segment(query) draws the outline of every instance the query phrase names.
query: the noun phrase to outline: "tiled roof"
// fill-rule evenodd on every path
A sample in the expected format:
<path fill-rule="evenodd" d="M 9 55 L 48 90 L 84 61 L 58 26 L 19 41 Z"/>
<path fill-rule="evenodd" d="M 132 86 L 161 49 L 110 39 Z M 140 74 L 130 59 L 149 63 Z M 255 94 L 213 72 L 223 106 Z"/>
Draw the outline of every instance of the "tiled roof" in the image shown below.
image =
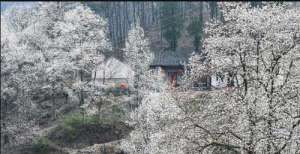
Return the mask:
<path fill-rule="evenodd" d="M 150 65 L 155 66 L 170 66 L 183 65 L 183 64 L 188 62 L 188 59 L 190 55 L 188 52 L 170 51 L 163 51 L 159 52 L 155 52 L 155 57 L 153 63 Z"/>

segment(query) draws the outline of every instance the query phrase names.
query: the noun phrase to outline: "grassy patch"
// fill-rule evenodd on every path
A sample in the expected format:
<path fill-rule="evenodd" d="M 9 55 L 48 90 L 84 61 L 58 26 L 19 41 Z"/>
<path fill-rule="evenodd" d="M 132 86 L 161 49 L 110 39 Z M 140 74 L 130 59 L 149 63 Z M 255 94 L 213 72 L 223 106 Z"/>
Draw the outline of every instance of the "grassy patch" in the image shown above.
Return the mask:
<path fill-rule="evenodd" d="M 120 107 L 117 105 L 113 105 L 110 110 L 111 112 L 107 115 L 99 117 L 99 115 L 88 116 L 77 113 L 72 114 L 65 117 L 64 118 L 61 125 L 60 124 L 60 129 L 66 134 L 64 135 L 68 141 L 74 141 L 80 134 L 81 129 L 84 127 L 95 126 L 104 127 L 108 126 L 113 128 L 117 128 L 120 123 L 124 120 L 125 114 L 124 110 Z"/>
<path fill-rule="evenodd" d="M 75 148 L 89 146 L 98 143 L 98 144 L 105 143 L 117 140 L 122 138 L 130 132 L 133 129 L 121 121 L 119 117 L 123 113 L 116 108 L 113 110 L 118 113 L 121 112 L 120 114 L 113 114 L 109 116 L 104 116 L 101 119 L 97 116 L 87 116 L 83 117 L 80 113 L 76 113 L 65 117 L 60 125 L 49 134 L 48 138 L 54 143 L 60 146 L 67 147 Z"/>
<path fill-rule="evenodd" d="M 75 139 L 78 135 L 79 131 L 78 129 L 85 125 L 95 125 L 100 124 L 100 121 L 99 121 L 97 116 L 83 116 L 83 115 L 79 113 L 76 113 L 69 115 L 64 118 L 62 123 L 60 127 L 65 133 L 65 136 L 67 140 L 71 141 Z"/>
<path fill-rule="evenodd" d="M 87 124 L 97 124 L 98 122 L 98 120 L 96 116 L 83 116 L 83 115 L 79 113 L 75 113 L 64 117 L 63 122 L 63 126 L 66 127 L 77 127 L 85 124 L 89 125 Z"/>

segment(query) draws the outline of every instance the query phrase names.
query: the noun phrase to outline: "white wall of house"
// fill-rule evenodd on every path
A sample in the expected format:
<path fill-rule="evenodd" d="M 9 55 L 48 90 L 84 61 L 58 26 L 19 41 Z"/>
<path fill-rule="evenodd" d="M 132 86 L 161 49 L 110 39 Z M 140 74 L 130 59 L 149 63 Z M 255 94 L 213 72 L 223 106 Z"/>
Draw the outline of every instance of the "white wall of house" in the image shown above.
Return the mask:
<path fill-rule="evenodd" d="M 106 81 L 111 81 L 116 80 L 114 81 L 119 81 L 127 79 L 127 82 L 131 83 L 130 82 L 134 75 L 134 73 L 130 66 L 122 62 L 115 58 L 109 58 L 106 62 L 96 67 L 96 83 L 100 84 L 103 83 L 103 79 L 104 77 Z M 92 79 L 94 79 L 95 75 L 95 73 L 92 74 Z"/>

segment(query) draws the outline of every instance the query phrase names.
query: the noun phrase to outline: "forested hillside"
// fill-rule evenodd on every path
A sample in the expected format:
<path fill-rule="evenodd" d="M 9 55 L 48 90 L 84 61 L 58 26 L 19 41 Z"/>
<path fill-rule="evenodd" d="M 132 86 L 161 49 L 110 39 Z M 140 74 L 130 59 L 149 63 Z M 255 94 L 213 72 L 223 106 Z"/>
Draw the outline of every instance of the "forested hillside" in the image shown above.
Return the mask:
<path fill-rule="evenodd" d="M 198 29 L 203 29 L 204 22 L 216 18 L 220 18 L 220 13 L 215 2 L 87 2 L 88 7 L 89 6 L 99 14 L 107 18 L 109 27 L 109 36 L 112 42 L 112 44 L 116 49 L 124 47 L 126 37 L 131 24 L 135 24 L 138 20 L 149 38 L 151 40 L 152 46 L 155 50 L 163 50 L 168 47 L 172 50 L 176 50 L 177 44 L 178 44 L 179 48 L 187 48 L 193 50 L 193 48 L 199 48 L 200 43 L 203 34 Z M 192 25 L 198 22 L 200 26 L 194 26 Z M 188 39 L 188 41 L 182 42 L 178 40 L 185 40 Z M 200 34 L 195 34 L 194 31 Z"/>

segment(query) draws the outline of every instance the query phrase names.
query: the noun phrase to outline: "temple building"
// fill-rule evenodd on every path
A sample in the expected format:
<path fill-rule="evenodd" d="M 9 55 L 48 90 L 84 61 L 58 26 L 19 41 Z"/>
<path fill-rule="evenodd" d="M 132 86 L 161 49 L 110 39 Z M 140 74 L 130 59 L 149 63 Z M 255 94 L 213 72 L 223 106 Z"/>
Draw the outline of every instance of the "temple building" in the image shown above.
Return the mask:
<path fill-rule="evenodd" d="M 179 84 L 184 71 L 184 61 L 185 63 L 188 59 L 188 57 L 178 52 L 168 51 L 163 51 L 165 52 L 160 52 L 156 54 L 153 62 L 150 66 L 150 69 L 153 69 L 162 74 L 164 79 L 168 82 L 173 86 L 178 86 Z"/>

